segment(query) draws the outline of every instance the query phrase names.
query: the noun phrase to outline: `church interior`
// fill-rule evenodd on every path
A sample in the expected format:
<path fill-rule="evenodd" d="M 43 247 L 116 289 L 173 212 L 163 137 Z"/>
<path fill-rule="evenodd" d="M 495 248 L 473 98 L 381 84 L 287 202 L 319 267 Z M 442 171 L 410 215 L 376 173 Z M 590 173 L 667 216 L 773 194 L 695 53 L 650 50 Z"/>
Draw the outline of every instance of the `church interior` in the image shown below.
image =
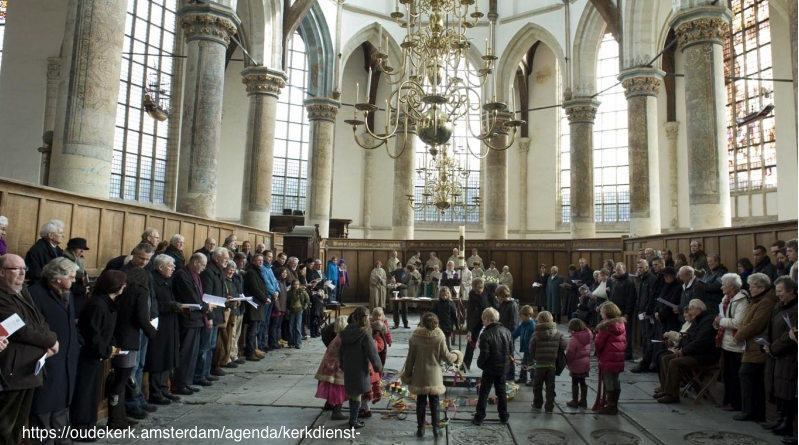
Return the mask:
<path fill-rule="evenodd" d="M 454 259 L 454 267 L 472 269 L 470 254 L 515 278 L 503 282 L 519 305 L 537 306 L 548 282 L 536 286 L 540 268 L 569 280 L 569 266 L 584 262 L 597 272 L 611 259 L 633 273 L 646 248 L 684 258 L 690 267 L 695 245 L 733 272 L 760 247 L 783 241 L 780 275 L 791 275 L 791 251 L 799 217 L 797 0 L 0 0 L 0 216 L 0 238 L 6 253 L 25 257 L 49 220 L 63 221 L 63 241 L 82 238 L 84 275 L 97 280 L 109 262 L 132 251 L 152 228 L 167 245 L 180 238 L 186 254 L 234 236 L 235 253 L 246 244 L 299 259 L 343 260 L 349 282 L 324 312 L 326 325 L 360 307 L 374 308 L 374 272 L 396 257 L 399 268 L 418 260 L 423 281 L 428 258 Z M 485 425 L 472 424 L 478 367 L 462 374 L 445 371 L 447 424 L 442 438 L 428 432 L 422 440 L 452 443 L 613 444 L 796 444 L 796 346 L 794 342 L 791 432 L 780 436 L 722 410 L 726 383 L 717 374 L 706 392 L 704 374 L 686 374 L 681 404 L 664 406 L 650 395 L 661 384 L 656 373 L 630 373 L 637 363 L 626 362 L 618 416 L 600 416 L 589 408 L 601 379 L 592 353 L 588 410 L 566 407 L 573 385 L 567 373 L 557 376 L 555 413 L 532 410 L 533 392 L 522 383 L 509 401 L 510 422 L 499 422 L 491 399 Z M 216 383 L 141 420 L 138 428 L 345 428 L 317 398 L 316 370 L 327 348 L 313 337 L 299 350 L 280 349 L 230 371 Z M 360 433 L 346 443 L 416 443 L 414 400 L 387 391 Z M 394 318 L 393 346 L 387 349 L 384 380 L 400 376 L 413 334 Z M 638 358 L 649 348 L 643 321 L 634 316 L 627 339 Z M 454 330 L 453 348 L 465 351 L 469 342 L 465 325 Z M 768 397 L 767 420 L 786 420 L 782 409 Z M 411 326 L 421 324 L 425 305 L 411 301 Z M 569 338 L 568 313 L 558 307 L 557 329 Z M 398 308 L 389 291 L 383 301 L 389 321 Z M 281 443 L 317 443 L 322 438 L 271 438 Z M 103 387 L 100 391 L 99 421 L 110 414 Z M 140 436 L 99 440 L 103 443 L 141 443 Z M 469 285 L 454 292 L 465 309 Z M 721 298 L 705 308 L 718 315 Z"/>

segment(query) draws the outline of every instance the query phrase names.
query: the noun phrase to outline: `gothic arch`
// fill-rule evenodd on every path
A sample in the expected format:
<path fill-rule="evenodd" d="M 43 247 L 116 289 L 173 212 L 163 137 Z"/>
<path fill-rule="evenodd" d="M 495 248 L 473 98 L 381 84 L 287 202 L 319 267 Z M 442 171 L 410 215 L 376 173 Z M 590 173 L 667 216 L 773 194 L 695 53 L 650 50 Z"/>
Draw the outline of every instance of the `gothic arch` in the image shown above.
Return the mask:
<path fill-rule="evenodd" d="M 568 65 L 561 47 L 556 38 L 549 31 L 538 25 L 529 22 L 517 32 L 511 39 L 509 44 L 505 49 L 499 59 L 499 63 L 497 67 L 498 82 L 497 100 L 504 101 L 508 100 L 509 88 L 514 82 L 519 62 L 533 44 L 540 40 L 554 53 L 560 67 L 562 85 L 568 86 L 570 75 L 567 69 Z"/>
<path fill-rule="evenodd" d="M 341 52 L 341 57 L 339 60 L 339 69 L 342 74 L 349 58 L 355 51 L 360 49 L 362 43 L 367 42 L 378 42 L 380 33 L 378 23 L 374 22 L 355 33 L 346 43 L 342 45 Z M 389 59 L 392 63 L 398 65 L 396 68 L 399 68 L 399 64 L 402 59 L 402 52 L 399 46 L 391 35 L 384 30 L 384 35 L 389 37 L 388 42 L 389 50 L 388 48 Z M 338 90 L 341 91 L 343 83 L 343 76 L 340 76 Z"/>
<path fill-rule="evenodd" d="M 321 8 L 318 3 L 314 3 L 310 10 L 303 18 L 298 27 L 298 31 L 303 38 L 307 47 L 309 80 L 307 94 L 312 97 L 329 97 L 333 89 L 334 60 L 335 56 L 330 33 Z M 287 46 L 285 41 L 283 47 Z"/>
<path fill-rule="evenodd" d="M 606 25 L 600 14 L 595 7 L 585 7 L 580 19 L 575 36 L 572 57 L 572 93 L 574 97 L 587 96 L 593 95 L 596 91 L 595 81 L 596 77 L 596 67 L 599 48 L 606 31 Z"/>
<path fill-rule="evenodd" d="M 280 68 L 279 59 L 274 54 L 282 54 L 282 23 L 280 19 L 282 7 L 280 0 L 239 0 L 236 6 L 236 12 L 242 22 L 238 33 L 239 39 L 255 61 L 264 66 Z M 245 67 L 251 65 L 250 60 L 245 58 Z"/>
<path fill-rule="evenodd" d="M 668 29 L 663 34 L 663 26 L 668 27 L 668 21 L 671 16 L 672 9 L 667 2 L 654 2 L 647 0 L 629 0 L 623 6 L 623 44 L 621 50 L 622 62 L 622 69 L 645 65 L 659 52 L 668 33 Z M 660 60 L 656 60 L 652 66 L 660 67 Z"/>

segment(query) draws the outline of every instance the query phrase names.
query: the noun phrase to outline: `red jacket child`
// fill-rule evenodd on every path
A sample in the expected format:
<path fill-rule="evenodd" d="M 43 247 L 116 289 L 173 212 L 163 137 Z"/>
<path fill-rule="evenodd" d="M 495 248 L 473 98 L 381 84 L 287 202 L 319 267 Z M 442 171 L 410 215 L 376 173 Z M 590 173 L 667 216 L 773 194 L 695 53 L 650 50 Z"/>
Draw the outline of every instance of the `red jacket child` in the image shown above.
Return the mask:
<path fill-rule="evenodd" d="M 595 341 L 595 353 L 598 358 L 600 371 L 616 373 L 620 373 L 624 371 L 625 362 L 626 336 L 624 321 L 623 316 L 602 321 L 597 327 L 597 335 Z"/>

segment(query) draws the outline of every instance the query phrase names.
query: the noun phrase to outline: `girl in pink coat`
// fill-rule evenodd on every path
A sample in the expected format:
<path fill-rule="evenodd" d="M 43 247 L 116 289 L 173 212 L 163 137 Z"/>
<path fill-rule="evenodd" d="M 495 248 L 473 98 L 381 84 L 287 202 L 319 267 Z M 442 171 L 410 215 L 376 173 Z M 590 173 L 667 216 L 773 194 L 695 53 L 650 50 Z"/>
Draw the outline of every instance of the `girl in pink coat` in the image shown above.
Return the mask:
<path fill-rule="evenodd" d="M 585 378 L 589 376 L 590 364 L 590 348 L 593 337 L 592 333 L 581 319 L 575 318 L 570 321 L 568 326 L 571 336 L 566 351 L 567 363 L 572 379 L 572 400 L 566 403 L 567 406 L 574 408 L 580 407 L 587 408 L 587 387 Z"/>
<path fill-rule="evenodd" d="M 617 306 L 611 302 L 605 302 L 599 307 L 602 320 L 597 327 L 597 335 L 595 341 L 595 353 L 598 358 L 600 372 L 604 375 L 603 381 L 607 394 L 607 405 L 600 409 L 599 413 L 616 415 L 618 412 L 617 408 L 620 392 L 619 373 L 623 372 L 626 346 L 625 320 Z"/>

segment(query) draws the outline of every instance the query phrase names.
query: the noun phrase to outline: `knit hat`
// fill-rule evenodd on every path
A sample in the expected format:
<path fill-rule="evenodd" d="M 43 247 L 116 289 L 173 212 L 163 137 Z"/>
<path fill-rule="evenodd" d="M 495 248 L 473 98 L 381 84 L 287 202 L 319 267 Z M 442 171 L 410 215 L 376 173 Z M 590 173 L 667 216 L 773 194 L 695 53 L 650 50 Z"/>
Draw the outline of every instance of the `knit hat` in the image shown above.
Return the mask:
<path fill-rule="evenodd" d="M 340 265 L 345 264 L 345 260 L 344 259 L 340 259 L 338 263 Z"/>
<path fill-rule="evenodd" d="M 664 268 L 662 273 L 665 275 L 669 275 L 675 277 L 677 276 L 677 273 L 675 268 L 670 266 Z"/>

